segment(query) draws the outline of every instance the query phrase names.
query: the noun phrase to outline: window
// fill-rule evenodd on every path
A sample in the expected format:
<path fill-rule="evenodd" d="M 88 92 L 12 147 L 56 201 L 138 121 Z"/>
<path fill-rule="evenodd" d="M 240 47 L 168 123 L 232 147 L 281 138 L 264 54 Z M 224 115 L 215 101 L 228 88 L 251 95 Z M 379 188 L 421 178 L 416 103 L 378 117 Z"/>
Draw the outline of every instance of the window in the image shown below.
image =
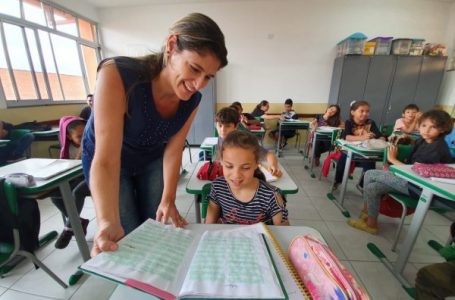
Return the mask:
<path fill-rule="evenodd" d="M 86 95 L 94 91 L 96 76 L 96 70 L 100 56 L 100 45 L 98 39 L 96 23 L 45 0 L 0 0 L 0 95 L 4 95 L 7 107 L 68 103 L 85 101 Z"/>

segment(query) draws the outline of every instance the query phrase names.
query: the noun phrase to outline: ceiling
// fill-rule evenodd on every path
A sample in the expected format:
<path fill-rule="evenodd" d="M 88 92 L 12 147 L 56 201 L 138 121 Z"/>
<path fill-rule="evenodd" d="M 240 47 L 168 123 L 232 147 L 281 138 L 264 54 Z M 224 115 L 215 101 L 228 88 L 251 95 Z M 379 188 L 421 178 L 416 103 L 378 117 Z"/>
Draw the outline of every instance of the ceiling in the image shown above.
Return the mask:
<path fill-rule="evenodd" d="M 99 7 L 107 7 L 130 6 L 139 5 L 152 4 L 164 4 L 191 3 L 214 2 L 222 2 L 228 0 L 83 0 L 86 2 L 94 6 Z M 420 0 L 423 1 L 434 1 L 450 3 L 455 3 L 455 0 Z M 246 0 L 229 0 L 230 2 L 235 1 L 248 1 Z"/>

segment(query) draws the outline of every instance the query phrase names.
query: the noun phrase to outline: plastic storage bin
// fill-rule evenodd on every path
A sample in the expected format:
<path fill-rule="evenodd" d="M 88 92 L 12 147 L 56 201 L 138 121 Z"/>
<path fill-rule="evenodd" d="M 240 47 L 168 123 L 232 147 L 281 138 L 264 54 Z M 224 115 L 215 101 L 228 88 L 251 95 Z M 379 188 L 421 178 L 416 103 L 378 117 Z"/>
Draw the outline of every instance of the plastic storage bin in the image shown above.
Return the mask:
<path fill-rule="evenodd" d="M 369 40 L 371 41 L 366 42 L 364 46 L 363 55 L 374 55 L 375 48 L 376 46 L 376 42 Z"/>
<path fill-rule="evenodd" d="M 357 32 L 353 34 L 341 41 L 337 44 L 337 56 L 342 56 L 348 54 L 362 54 L 362 52 L 364 48 L 364 44 L 367 38 L 367 36 L 362 33 Z"/>
<path fill-rule="evenodd" d="M 375 51 L 374 54 L 377 55 L 389 55 L 391 50 L 392 43 L 393 37 L 378 37 L 374 39 L 373 39 L 376 43 Z"/>
<path fill-rule="evenodd" d="M 409 55 L 410 48 L 412 43 L 412 39 L 394 39 L 392 42 L 392 54 L 397 55 Z"/>
<path fill-rule="evenodd" d="M 412 39 L 411 47 L 410 48 L 409 55 L 415 56 L 419 56 L 422 55 L 424 48 L 424 44 L 425 40 L 423 39 Z"/>

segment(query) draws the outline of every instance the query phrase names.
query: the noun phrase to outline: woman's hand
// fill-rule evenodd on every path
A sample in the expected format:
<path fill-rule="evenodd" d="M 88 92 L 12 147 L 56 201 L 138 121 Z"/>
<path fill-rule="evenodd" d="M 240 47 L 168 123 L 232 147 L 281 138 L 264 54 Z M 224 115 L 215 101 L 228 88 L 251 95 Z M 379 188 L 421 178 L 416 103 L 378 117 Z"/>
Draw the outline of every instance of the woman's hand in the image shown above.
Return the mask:
<path fill-rule="evenodd" d="M 271 174 L 271 175 L 279 177 L 282 175 L 282 171 L 279 169 L 277 165 L 271 165 L 269 166 L 269 170 Z"/>
<path fill-rule="evenodd" d="M 175 227 L 182 227 L 188 224 L 186 220 L 180 215 L 176 207 L 174 202 L 168 201 L 164 201 L 162 200 L 157 210 L 156 215 L 156 221 L 166 224 L 170 218 Z"/>
<path fill-rule="evenodd" d="M 121 239 L 124 235 L 124 231 L 120 223 L 106 223 L 104 224 L 100 222 L 98 231 L 95 236 L 94 241 L 93 247 L 91 251 L 91 256 L 93 257 L 104 251 L 114 251 L 118 249 L 117 241 Z"/>

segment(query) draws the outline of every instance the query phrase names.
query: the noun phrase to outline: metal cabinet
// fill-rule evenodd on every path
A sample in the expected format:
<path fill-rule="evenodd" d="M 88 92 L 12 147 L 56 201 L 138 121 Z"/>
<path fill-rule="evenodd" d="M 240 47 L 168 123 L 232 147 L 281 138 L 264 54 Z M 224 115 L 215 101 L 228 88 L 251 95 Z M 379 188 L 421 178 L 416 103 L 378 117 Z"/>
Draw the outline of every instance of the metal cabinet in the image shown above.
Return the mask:
<path fill-rule="evenodd" d="M 214 130 L 215 117 L 216 103 L 216 83 L 213 77 L 209 82 L 205 88 L 200 91 L 202 95 L 201 102 L 200 101 L 198 112 L 188 133 L 187 138 L 190 145 L 200 145 L 205 137 L 213 136 Z"/>
<path fill-rule="evenodd" d="M 342 119 L 349 119 L 349 104 L 354 100 L 364 100 L 370 102 L 370 117 L 378 124 L 393 124 L 401 115 L 402 110 L 406 104 L 414 103 L 418 105 L 423 112 L 432 108 L 436 103 L 445 68 L 446 57 L 413 56 L 400 56 L 389 55 L 385 56 L 349 56 L 339 57 L 335 60 L 329 98 L 329 103 L 340 105 Z"/>

